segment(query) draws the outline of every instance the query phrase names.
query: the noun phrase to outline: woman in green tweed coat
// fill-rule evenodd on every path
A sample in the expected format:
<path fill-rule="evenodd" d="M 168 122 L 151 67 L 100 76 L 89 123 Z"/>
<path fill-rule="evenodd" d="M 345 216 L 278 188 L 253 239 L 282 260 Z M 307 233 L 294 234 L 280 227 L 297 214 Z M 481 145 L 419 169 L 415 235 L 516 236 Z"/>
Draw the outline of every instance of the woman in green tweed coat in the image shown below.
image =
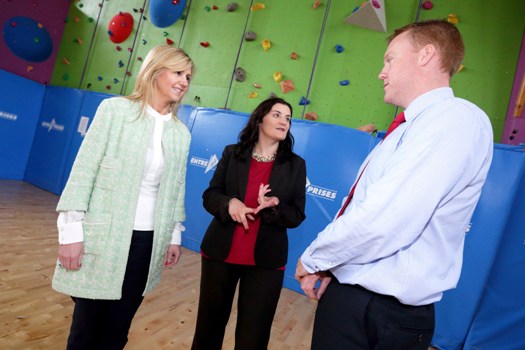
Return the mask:
<path fill-rule="evenodd" d="M 137 76 L 135 88 L 130 96 L 105 99 L 100 105 L 79 151 L 68 181 L 58 204 L 59 253 L 52 285 L 55 290 L 72 296 L 75 306 L 67 349 L 121 349 L 125 346 L 131 322 L 146 293 L 152 290 L 160 281 L 163 266 L 170 266 L 177 263 L 181 254 L 181 222 L 185 220 L 184 204 L 186 167 L 190 141 L 190 132 L 176 116 L 177 109 L 188 88 L 194 64 L 183 50 L 167 45 L 161 45 L 151 50 L 147 55 Z"/>

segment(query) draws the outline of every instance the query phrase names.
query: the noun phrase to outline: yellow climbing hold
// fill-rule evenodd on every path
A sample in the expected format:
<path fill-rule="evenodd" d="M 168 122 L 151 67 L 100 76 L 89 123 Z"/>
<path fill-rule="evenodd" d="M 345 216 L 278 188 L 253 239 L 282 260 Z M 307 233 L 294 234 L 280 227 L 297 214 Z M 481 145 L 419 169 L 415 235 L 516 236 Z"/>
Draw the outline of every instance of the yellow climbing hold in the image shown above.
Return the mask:
<path fill-rule="evenodd" d="M 258 97 L 258 93 L 256 92 L 249 92 L 251 93 L 247 96 L 250 98 L 254 98 Z"/>
<path fill-rule="evenodd" d="M 280 82 L 282 79 L 282 73 L 280 72 L 276 72 L 273 74 L 273 78 L 275 82 Z"/>
<path fill-rule="evenodd" d="M 459 22 L 459 20 L 456 14 L 449 14 L 447 18 L 447 21 L 450 23 L 454 24 L 458 24 Z"/>
<path fill-rule="evenodd" d="M 266 51 L 271 47 L 271 43 L 270 40 L 266 39 L 263 39 L 261 43 L 264 51 Z"/>
<path fill-rule="evenodd" d="M 251 11 L 255 11 L 263 9 L 265 9 L 265 5 L 262 3 L 255 3 L 255 4 L 251 6 Z"/>

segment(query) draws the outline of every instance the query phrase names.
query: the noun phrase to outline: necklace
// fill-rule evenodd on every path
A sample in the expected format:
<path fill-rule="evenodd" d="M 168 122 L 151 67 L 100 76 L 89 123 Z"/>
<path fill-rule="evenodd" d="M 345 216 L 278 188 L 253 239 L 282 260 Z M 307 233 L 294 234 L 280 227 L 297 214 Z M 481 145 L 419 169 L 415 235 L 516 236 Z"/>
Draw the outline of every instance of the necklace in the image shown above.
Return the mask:
<path fill-rule="evenodd" d="M 259 162 L 270 162 L 275 160 L 276 156 L 275 152 L 273 155 L 269 156 L 264 156 L 258 155 L 256 151 L 254 149 L 252 152 L 252 158 Z"/>

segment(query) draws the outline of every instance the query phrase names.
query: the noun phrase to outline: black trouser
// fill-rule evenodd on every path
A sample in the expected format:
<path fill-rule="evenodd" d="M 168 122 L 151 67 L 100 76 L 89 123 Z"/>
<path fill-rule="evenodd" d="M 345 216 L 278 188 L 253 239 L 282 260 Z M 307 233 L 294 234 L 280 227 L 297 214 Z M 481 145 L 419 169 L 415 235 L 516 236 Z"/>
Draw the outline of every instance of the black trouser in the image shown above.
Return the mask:
<path fill-rule="evenodd" d="M 225 331 L 229 318 L 237 284 L 239 281 L 238 312 L 235 334 L 235 350 L 248 350 L 267 349 L 270 336 L 271 327 L 280 295 L 284 276 L 284 270 L 268 269 L 255 266 L 238 265 L 221 262 L 203 257 L 199 303 L 196 328 L 192 346 L 192 350 L 221 350 Z"/>
<path fill-rule="evenodd" d="M 379 350 L 428 350 L 434 331 L 434 305 L 416 306 L 404 305 L 393 297 L 374 293 L 356 285 L 341 284 L 334 278 L 320 300 L 316 311 L 311 350 L 366 350 L 370 349 Z"/>
<path fill-rule="evenodd" d="M 122 290 L 122 298 L 118 300 L 96 300 L 73 297 L 75 305 L 70 333 L 68 339 L 67 350 L 83 349 L 90 350 L 122 350 L 128 341 L 127 337 L 132 320 L 143 299 L 142 295 L 146 285 L 151 257 L 153 238 L 153 231 L 133 231 L 128 260 Z"/>

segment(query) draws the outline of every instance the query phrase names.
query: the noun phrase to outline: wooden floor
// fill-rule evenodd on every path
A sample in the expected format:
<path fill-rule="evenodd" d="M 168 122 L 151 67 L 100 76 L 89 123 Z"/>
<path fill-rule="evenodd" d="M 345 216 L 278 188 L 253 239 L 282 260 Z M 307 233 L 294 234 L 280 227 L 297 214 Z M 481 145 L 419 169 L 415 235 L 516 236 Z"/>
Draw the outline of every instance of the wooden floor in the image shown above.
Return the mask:
<path fill-rule="evenodd" d="M 58 201 L 57 196 L 26 183 L 18 181 L 0 180 L 0 350 L 43 349 L 64 349 L 68 333 L 73 305 L 69 297 L 53 291 L 50 286 L 56 257 L 57 241 L 55 207 Z M 184 249 L 180 263 L 175 267 L 165 270 L 161 285 L 147 296 L 135 318 L 129 335 L 128 350 L 189 349 L 192 339 L 197 308 L 200 270 L 200 256 L 194 252 Z M 302 295 L 287 289 L 283 289 L 273 326 L 269 349 L 309 349 L 313 319 L 316 303 Z M 236 314 L 234 309 L 225 338 L 224 349 L 233 349 L 233 338 Z"/>

